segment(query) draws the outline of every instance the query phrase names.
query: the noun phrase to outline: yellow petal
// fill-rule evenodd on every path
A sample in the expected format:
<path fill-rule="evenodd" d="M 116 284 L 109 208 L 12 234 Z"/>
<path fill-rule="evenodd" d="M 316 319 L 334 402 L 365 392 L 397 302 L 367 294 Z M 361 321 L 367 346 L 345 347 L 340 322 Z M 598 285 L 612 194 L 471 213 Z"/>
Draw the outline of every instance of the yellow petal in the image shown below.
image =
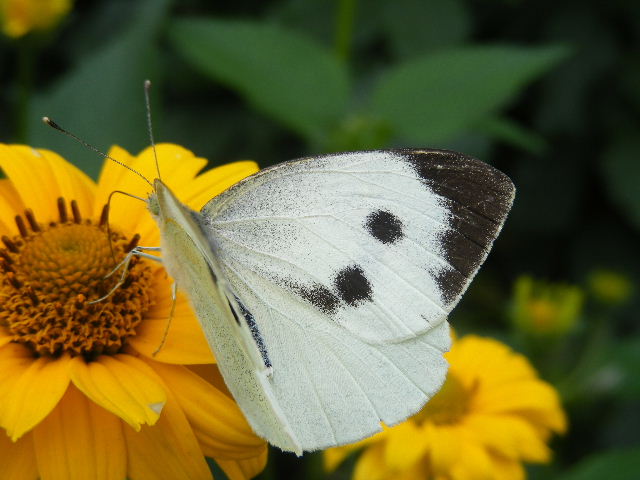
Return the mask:
<path fill-rule="evenodd" d="M 80 213 L 85 218 L 91 218 L 93 213 L 93 204 L 96 191 L 96 184 L 84 172 L 65 160 L 55 152 L 43 149 L 38 149 L 38 153 L 44 157 L 51 167 L 53 174 L 53 178 L 60 196 L 66 199 L 67 201 L 76 200 Z M 26 151 L 31 151 L 30 147 L 24 147 Z"/>
<path fill-rule="evenodd" d="M 17 369 L 22 368 L 27 368 L 35 359 L 32 351 L 28 348 L 21 344 L 5 342 L 1 348 L 0 346 L 0 381 L 6 377 L 14 374 Z M 0 393 L 7 390 L 0 388 Z M 8 336 L 3 336 L 3 338 L 7 338 Z"/>
<path fill-rule="evenodd" d="M 429 440 L 430 448 L 430 455 L 432 468 L 435 474 L 446 476 L 452 469 L 454 465 L 458 462 L 460 453 L 459 446 L 459 440 L 453 433 L 451 428 L 446 426 L 435 426 L 427 422 L 423 427 L 423 431 Z"/>
<path fill-rule="evenodd" d="M 153 426 L 143 426 L 138 433 L 124 425 L 123 429 L 129 461 L 128 474 L 131 479 L 158 480 L 187 480 L 212 479 L 211 474 L 197 440 L 185 416 L 174 397 L 168 391 L 168 400 L 158 422 Z"/>
<path fill-rule="evenodd" d="M 427 461 L 423 460 L 422 461 L 416 462 L 406 469 L 401 471 L 394 472 L 389 478 L 396 480 L 424 480 L 433 478 L 430 474 Z"/>
<path fill-rule="evenodd" d="M 494 339 L 469 335 L 457 341 L 445 356 L 450 362 L 452 371 L 468 388 L 473 387 L 473 383 L 478 378 L 483 378 L 483 387 L 489 388 L 522 380 L 534 380 L 538 377 L 532 366 L 524 356 L 516 353 L 506 345 Z M 482 362 L 477 361 L 481 358 Z"/>
<path fill-rule="evenodd" d="M 9 179 L 20 196 L 23 204 L 29 206 L 41 220 L 52 220 L 54 213 L 56 194 L 55 187 L 51 179 L 53 174 L 44 157 L 38 155 L 35 148 L 30 155 L 25 155 L 20 148 L 0 144 L 0 167 Z"/>
<path fill-rule="evenodd" d="M 178 191 L 182 187 L 189 186 L 198 173 L 207 165 L 207 160 L 203 158 L 198 157 L 192 152 L 179 145 L 164 143 L 156 144 L 156 150 L 158 161 L 160 168 L 160 177 L 166 185 L 174 191 Z M 139 171 L 149 178 L 154 179 L 158 177 L 152 148 L 148 147 L 140 153 L 132 164 L 132 167 Z"/>
<path fill-rule="evenodd" d="M 30 433 L 25 435 L 14 443 L 7 436 L 0 432 L 0 478 L 5 479 L 37 480 L 40 476 L 38 472 L 32 436 Z"/>
<path fill-rule="evenodd" d="M 566 432 L 568 427 L 568 421 L 565 413 L 560 404 L 556 405 L 549 405 L 546 409 L 524 410 L 517 412 L 523 417 L 528 419 L 532 424 L 561 434 Z"/>
<path fill-rule="evenodd" d="M 388 473 L 387 467 L 384 462 L 384 453 L 383 444 L 376 444 L 364 450 L 358 459 L 353 474 L 353 480 L 381 480 L 385 478 Z"/>
<path fill-rule="evenodd" d="M 5 333 L 0 331 L 0 348 L 8 344 L 12 341 L 12 336 L 5 334 L 3 334 Z"/>
<path fill-rule="evenodd" d="M 472 400 L 473 406 L 470 408 L 474 411 L 486 413 L 503 413 L 525 411 L 535 411 L 546 412 L 550 410 L 557 411 L 560 407 L 560 402 L 556 391 L 548 384 L 544 382 L 536 380 L 527 380 L 520 382 L 514 382 L 491 388 L 483 388 Z"/>
<path fill-rule="evenodd" d="M 87 363 L 80 357 L 74 358 L 71 365 L 70 373 L 73 383 L 86 395 L 96 403 L 124 420 L 135 429 L 139 430 L 142 424 L 154 425 L 158 420 L 159 413 L 166 401 L 166 393 L 161 381 L 154 372 L 144 361 L 127 354 L 121 354 L 113 356 L 102 355 L 97 361 Z"/>
<path fill-rule="evenodd" d="M 225 473 L 230 480 L 242 480 L 251 479 L 263 471 L 266 465 L 268 457 L 268 448 L 265 446 L 261 454 L 257 456 L 241 460 L 235 460 L 215 459 L 216 462 Z"/>
<path fill-rule="evenodd" d="M 525 470 L 520 462 L 494 455 L 492 456 L 494 480 L 525 480 L 526 476 Z"/>
<path fill-rule="evenodd" d="M 175 312 L 169 324 L 169 318 L 172 301 L 170 293 L 171 289 L 170 282 L 160 277 L 167 275 L 162 271 L 157 271 L 155 285 L 158 293 L 157 302 L 146 314 L 144 320 L 136 329 L 136 336 L 130 338 L 129 343 L 136 351 L 149 358 L 166 363 L 185 364 L 211 363 L 215 361 L 199 322 L 195 316 L 185 295 L 179 291 L 176 301 Z M 163 346 L 162 340 L 166 333 L 166 339 Z M 160 351 L 154 356 L 154 354 L 161 345 Z"/>
<path fill-rule="evenodd" d="M 357 448 L 348 448 L 352 445 L 347 445 L 345 446 L 337 447 L 326 449 L 323 453 L 323 467 L 325 471 L 330 473 L 334 471 L 349 455 L 357 450 Z"/>
<path fill-rule="evenodd" d="M 20 355 L 16 361 L 22 363 L 22 368 L 14 368 L 8 376 L 2 379 L 3 394 L 1 399 L 0 424 L 6 429 L 7 433 L 14 441 L 42 421 L 51 411 L 62 397 L 69 384 L 69 357 L 65 356 L 55 359 L 44 357 L 33 359 L 28 366 L 24 364 L 26 358 Z M 9 350 L 7 345 L 1 349 L 3 353 Z M 7 358 L 3 356 L 3 360 L 7 360 Z"/>
<path fill-rule="evenodd" d="M 177 145 L 165 144 L 157 144 L 156 149 L 162 177 L 171 190 L 175 192 L 177 188 L 183 185 L 187 185 L 206 164 L 206 160 L 197 157 L 191 152 Z M 124 232 L 137 232 L 141 234 L 146 246 L 153 246 L 145 235 L 152 233 L 145 228 L 151 228 L 154 223 L 149 214 L 145 203 L 118 194 L 113 199 L 110 210 L 110 223 Z M 112 191 L 118 190 L 144 198 L 152 191 L 152 186 L 145 182 L 140 176 L 113 162 L 107 162 L 104 166 L 98 183 L 97 204 L 103 205 Z M 126 151 L 118 147 L 113 147 L 108 153 L 114 158 L 124 163 L 144 176 L 151 182 L 157 177 L 156 169 L 153 151 L 149 148 L 143 151 L 139 156 L 133 157 Z"/>
<path fill-rule="evenodd" d="M 52 221 L 58 218 L 58 213 L 56 199 L 61 196 L 68 200 L 76 199 L 82 215 L 89 216 L 92 211 L 95 186 L 91 180 L 82 172 L 56 154 L 46 150 L 37 150 L 23 145 L 13 146 L 0 145 L 0 167 L 11 181 L 19 195 L 23 204 L 33 210 L 37 218 L 42 222 Z"/>
<path fill-rule="evenodd" d="M 427 452 L 429 445 L 429 440 L 427 435 L 423 434 L 422 430 L 418 428 L 416 424 L 411 421 L 407 421 L 389 429 L 385 451 L 385 462 L 390 468 L 402 471 L 413 467 Z"/>
<path fill-rule="evenodd" d="M 136 174 L 112 161 L 105 160 L 98 182 L 94 208 L 94 216 L 99 215 L 103 205 L 107 203 L 111 194 L 115 191 L 119 191 L 145 198 L 153 188 Z M 132 235 L 141 216 L 146 214 L 146 203 L 121 194 L 113 194 L 110 205 L 109 222 L 112 227 Z M 136 158 L 120 147 L 113 146 L 108 153 L 111 157 L 128 166 L 134 163 Z"/>
<path fill-rule="evenodd" d="M 181 197 L 184 202 L 193 209 L 198 211 L 210 200 L 241 180 L 259 171 L 258 165 L 252 161 L 239 161 L 214 168 L 202 174 L 188 184 L 188 188 L 182 187 L 178 187 L 176 191 Z"/>
<path fill-rule="evenodd" d="M 477 444 L 467 441 L 462 436 L 457 436 L 454 446 L 458 449 L 458 461 L 451 465 L 450 475 L 453 480 L 494 480 L 492 464 L 491 460 L 487 452 Z"/>
<path fill-rule="evenodd" d="M 110 160 L 105 159 L 99 176 L 96 195 L 97 203 L 95 208 L 100 208 L 98 205 L 106 203 L 107 198 L 110 193 L 115 190 L 121 190 L 121 186 L 124 178 L 131 176 L 136 179 L 141 188 L 149 188 L 148 184 L 140 177 L 126 168 Z M 108 153 L 113 158 L 124 165 L 131 166 L 135 157 L 119 146 L 112 146 Z M 98 214 L 98 209 L 93 213 Z M 150 190 L 142 190 L 146 192 Z"/>
<path fill-rule="evenodd" d="M 15 216 L 24 212 L 25 208 L 17 192 L 9 179 L 0 179 L 0 230 L 1 234 L 10 235 L 16 235 L 18 232 L 15 222 Z"/>
<path fill-rule="evenodd" d="M 205 455 L 217 459 L 244 459 L 257 456 L 261 454 L 266 445 L 264 441 L 255 435 L 235 402 L 212 385 L 186 367 L 151 362 L 150 364 L 170 387 L 175 397 L 191 426 L 200 444 Z"/>
<path fill-rule="evenodd" d="M 195 364 L 193 365 L 186 365 L 189 369 L 213 385 L 215 388 L 224 393 L 231 398 L 233 397 L 227 386 L 217 365 L 213 364 Z"/>
<path fill-rule="evenodd" d="M 473 434 L 477 441 L 504 457 L 515 460 L 521 459 L 531 462 L 547 462 L 550 458 L 550 451 L 534 426 L 529 423 L 524 419 L 513 415 L 479 415 L 475 414 L 465 419 L 464 426 Z"/>
<path fill-rule="evenodd" d="M 121 422 L 119 418 L 108 412 L 85 397 L 78 389 L 71 385 L 58 405 L 45 420 L 38 425 L 33 434 L 37 459 L 38 470 L 43 479 L 68 479 L 123 480 L 127 474 L 127 461 Z"/>
<path fill-rule="evenodd" d="M 372 445 L 376 443 L 383 442 L 388 436 L 393 427 L 389 428 L 382 423 L 383 431 L 377 433 L 358 442 L 337 447 L 330 448 L 324 451 L 323 464 L 325 470 L 330 472 L 336 469 L 349 455 L 358 450 Z"/>

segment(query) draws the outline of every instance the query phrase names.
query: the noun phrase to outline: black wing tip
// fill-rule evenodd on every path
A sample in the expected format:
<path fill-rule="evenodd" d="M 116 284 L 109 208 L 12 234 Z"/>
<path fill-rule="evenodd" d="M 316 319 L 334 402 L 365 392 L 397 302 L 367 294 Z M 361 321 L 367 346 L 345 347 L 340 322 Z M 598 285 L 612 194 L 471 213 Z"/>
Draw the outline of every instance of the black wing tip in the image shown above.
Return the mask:
<path fill-rule="evenodd" d="M 412 166 L 415 173 L 435 193 L 441 197 L 451 217 L 451 227 L 442 233 L 440 241 L 444 256 L 452 267 L 442 271 L 436 279 L 447 307 L 452 308 L 456 304 L 486 258 L 505 221 L 515 196 L 515 186 L 508 176 L 494 167 L 474 157 L 456 151 L 433 149 L 400 149 L 395 152 L 401 156 Z"/>
<path fill-rule="evenodd" d="M 516 188 L 512 181 L 506 174 L 489 164 L 470 155 L 451 150 L 443 149 L 421 148 L 400 148 L 391 151 L 409 158 L 416 166 L 425 161 L 438 162 L 442 168 L 448 168 L 467 169 L 469 173 L 473 175 L 476 180 L 483 180 L 493 189 L 500 192 L 504 197 L 513 199 Z"/>

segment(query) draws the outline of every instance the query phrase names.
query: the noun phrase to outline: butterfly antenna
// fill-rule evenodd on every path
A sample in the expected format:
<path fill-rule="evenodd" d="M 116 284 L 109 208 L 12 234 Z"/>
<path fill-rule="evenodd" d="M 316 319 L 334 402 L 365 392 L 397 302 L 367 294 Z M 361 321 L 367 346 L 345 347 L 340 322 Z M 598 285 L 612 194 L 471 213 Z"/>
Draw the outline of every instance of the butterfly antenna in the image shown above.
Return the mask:
<path fill-rule="evenodd" d="M 147 119 L 147 124 L 149 137 L 153 152 L 155 161 L 158 178 L 161 179 L 161 177 L 156 147 L 154 139 L 152 123 L 151 107 L 150 102 L 150 95 L 151 81 L 147 79 L 144 83 L 145 100 Z"/>
<path fill-rule="evenodd" d="M 70 132 L 60 126 L 55 122 L 48 117 L 44 116 L 42 120 L 45 124 L 49 126 L 71 138 L 85 147 L 93 151 L 104 158 L 112 161 L 120 165 L 136 174 L 143 179 L 153 188 L 153 184 L 143 175 L 141 173 L 120 161 L 117 160 L 101 151 L 96 147 L 86 142 Z"/>

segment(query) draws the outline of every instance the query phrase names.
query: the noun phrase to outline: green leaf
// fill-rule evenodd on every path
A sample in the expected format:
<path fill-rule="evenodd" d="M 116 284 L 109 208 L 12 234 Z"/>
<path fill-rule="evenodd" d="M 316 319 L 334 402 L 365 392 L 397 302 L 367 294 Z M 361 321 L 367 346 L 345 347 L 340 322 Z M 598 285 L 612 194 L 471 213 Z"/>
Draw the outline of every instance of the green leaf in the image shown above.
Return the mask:
<path fill-rule="evenodd" d="M 34 146 L 47 148 L 56 151 L 94 177 L 99 171 L 102 161 L 98 156 L 52 129 L 43 125 L 41 121 L 42 116 L 48 116 L 105 152 L 112 144 L 119 144 L 130 150 L 136 151 L 148 144 L 144 102 L 143 83 L 146 78 L 154 78 L 156 53 L 154 42 L 159 28 L 167 12 L 169 0 L 148 0 L 136 4 L 135 8 L 128 4 L 122 18 L 127 20 L 128 28 L 116 37 L 108 39 L 103 48 L 94 51 L 48 91 L 35 97 L 31 103 L 29 123 L 29 143 Z"/>
<path fill-rule="evenodd" d="M 466 3 L 459 0 L 397 0 L 393 2 L 385 2 L 382 18 L 383 25 L 389 37 L 389 42 L 391 47 L 397 55 L 407 58 L 422 54 L 434 49 L 459 44 L 466 39 L 471 28 L 471 19 Z"/>
<path fill-rule="evenodd" d="M 640 338 L 633 338 L 626 340 L 622 340 L 616 343 L 614 348 L 608 357 L 609 362 L 603 367 L 602 372 L 596 372 L 605 382 L 609 378 L 608 382 L 620 398 L 630 399 L 635 400 L 640 399 L 640 377 L 637 375 L 640 370 Z"/>
<path fill-rule="evenodd" d="M 603 453 L 590 457 L 583 461 L 569 473 L 559 477 L 559 480 L 635 480 L 640 477 L 640 447 L 633 447 L 627 449 Z"/>
<path fill-rule="evenodd" d="M 640 228 L 640 160 L 638 156 L 640 149 L 640 140 L 634 132 L 620 135 L 612 144 L 603 155 L 604 159 L 603 167 L 607 186 L 610 196 L 621 208 L 626 214 L 628 218 L 635 226 Z"/>
<path fill-rule="evenodd" d="M 494 138 L 502 141 L 515 147 L 520 148 L 530 153 L 538 155 L 542 154 L 547 146 L 545 142 L 544 138 L 532 131 L 528 130 L 514 122 L 506 118 L 496 117 L 491 117 L 481 120 L 476 126 L 477 130 L 487 134 Z"/>
<path fill-rule="evenodd" d="M 177 20 L 171 25 L 169 37 L 175 48 L 195 67 L 212 78 L 239 92 L 256 108 L 309 139 L 317 139 L 339 120 L 345 109 L 348 96 L 348 80 L 345 67 L 326 50 L 306 37 L 278 26 L 247 21 L 229 21 L 193 18 Z"/>
<path fill-rule="evenodd" d="M 483 46 L 459 48 L 441 51 L 412 60 L 394 67 L 382 76 L 373 97 L 372 111 L 391 123 L 401 138 L 418 143 L 442 143 L 460 134 L 482 119 L 508 104 L 529 83 L 548 71 L 568 54 L 568 48 L 557 46 L 533 48 L 506 46 Z"/>

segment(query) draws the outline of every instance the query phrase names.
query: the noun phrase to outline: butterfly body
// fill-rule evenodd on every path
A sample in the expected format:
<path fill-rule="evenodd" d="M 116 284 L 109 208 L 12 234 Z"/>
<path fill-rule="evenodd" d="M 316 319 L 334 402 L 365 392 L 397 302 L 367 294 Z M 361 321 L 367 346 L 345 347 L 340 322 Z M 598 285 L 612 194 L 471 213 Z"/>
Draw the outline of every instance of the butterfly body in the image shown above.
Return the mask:
<path fill-rule="evenodd" d="M 442 355 L 451 346 L 446 319 L 484 260 L 505 219 L 513 199 L 514 187 L 506 176 L 482 162 L 454 152 L 434 150 L 397 150 L 337 154 L 292 161 L 264 170 L 236 184 L 195 212 L 182 205 L 162 182 L 158 181 L 149 206 L 161 229 L 166 269 L 190 298 L 229 388 L 256 432 L 280 448 L 298 453 L 356 441 L 380 430 L 380 421 L 392 426 L 416 412 L 440 389 L 448 367 Z"/>

